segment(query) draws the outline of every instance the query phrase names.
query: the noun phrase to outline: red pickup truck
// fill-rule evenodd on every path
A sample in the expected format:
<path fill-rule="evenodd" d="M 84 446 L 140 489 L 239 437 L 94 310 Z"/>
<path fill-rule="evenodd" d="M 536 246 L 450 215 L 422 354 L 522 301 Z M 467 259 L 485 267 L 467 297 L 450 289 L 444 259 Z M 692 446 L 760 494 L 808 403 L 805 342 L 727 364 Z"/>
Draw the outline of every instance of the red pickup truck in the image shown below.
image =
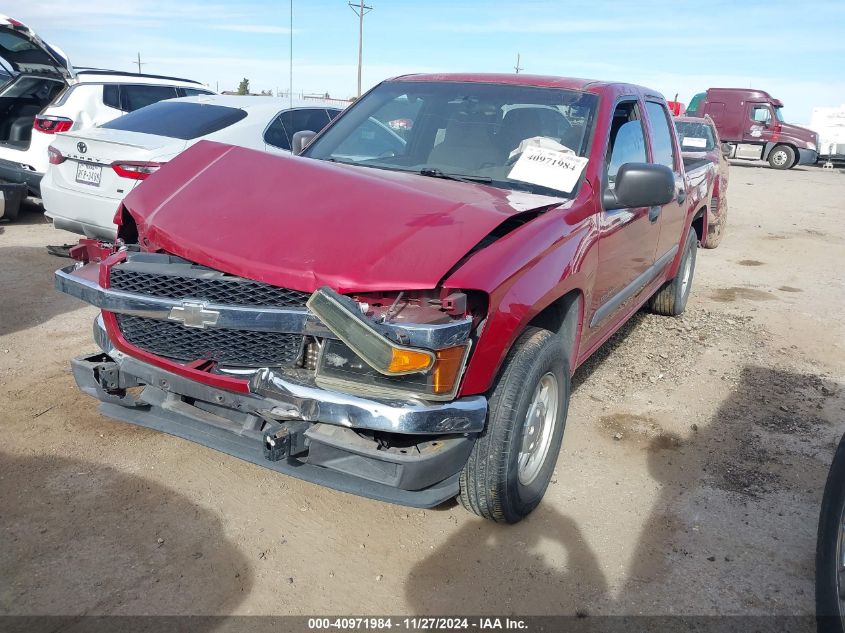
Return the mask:
<path fill-rule="evenodd" d="M 103 414 L 191 440 L 281 472 L 345 491 L 412 506 L 431 507 L 456 496 L 469 511 L 497 521 L 517 522 L 541 502 L 555 466 L 566 423 L 571 374 L 642 305 L 667 316 L 683 313 L 690 292 L 698 244 L 707 233 L 709 205 L 691 190 L 676 133 L 664 99 L 656 92 L 634 85 L 526 75 L 408 75 L 380 83 L 317 135 L 302 132 L 293 144 L 306 147 L 300 156 L 281 157 L 210 142 L 196 144 L 131 192 L 117 212 L 118 240 L 114 246 L 84 240 L 74 251 L 79 263 L 56 272 L 56 287 L 103 309 L 93 328 L 101 352 L 72 361 L 79 387 L 102 401 Z"/>

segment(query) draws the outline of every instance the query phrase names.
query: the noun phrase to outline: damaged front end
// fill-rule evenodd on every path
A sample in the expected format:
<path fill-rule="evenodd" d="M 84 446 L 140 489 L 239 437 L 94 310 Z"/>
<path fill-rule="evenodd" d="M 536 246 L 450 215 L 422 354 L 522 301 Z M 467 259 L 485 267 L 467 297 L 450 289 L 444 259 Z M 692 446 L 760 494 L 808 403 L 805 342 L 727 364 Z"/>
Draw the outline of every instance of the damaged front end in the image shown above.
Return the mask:
<path fill-rule="evenodd" d="M 487 402 L 483 396 L 456 398 L 464 368 L 486 312 L 486 297 L 448 290 L 342 295 L 324 286 L 309 294 L 237 277 L 169 255 L 143 252 L 120 244 L 113 249 L 91 243 L 76 252 L 82 262 L 56 272 L 56 287 L 103 310 L 93 326 L 99 353 L 72 361 L 73 372 L 80 389 L 102 401 L 101 412 L 111 417 L 173 434 L 283 473 L 348 492 L 412 506 L 431 507 L 458 494 L 458 476 L 485 422 Z"/>

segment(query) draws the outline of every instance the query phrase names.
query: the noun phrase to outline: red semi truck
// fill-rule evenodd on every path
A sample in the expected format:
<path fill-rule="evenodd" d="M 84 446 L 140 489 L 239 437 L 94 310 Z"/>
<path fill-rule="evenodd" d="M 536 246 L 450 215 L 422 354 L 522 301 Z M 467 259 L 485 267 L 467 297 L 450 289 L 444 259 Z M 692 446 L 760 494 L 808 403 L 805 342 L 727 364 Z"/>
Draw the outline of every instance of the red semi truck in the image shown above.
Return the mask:
<path fill-rule="evenodd" d="M 761 90 L 734 88 L 710 88 L 706 92 L 695 95 L 686 111 L 686 116 L 700 117 L 709 115 L 715 123 L 722 141 L 731 147 L 730 158 L 768 161 L 771 167 L 777 169 L 789 169 L 799 164 L 815 164 L 818 158 L 818 134 L 806 128 L 786 123 L 780 111 L 783 106 L 782 102 Z"/>
<path fill-rule="evenodd" d="M 300 156 L 284 157 L 203 141 L 178 156 L 126 196 L 118 212 L 118 240 L 113 246 L 85 240 L 73 253 L 81 261 L 56 273 L 56 288 L 102 308 L 93 330 L 100 351 L 71 362 L 79 388 L 102 401 L 101 411 L 114 418 L 161 430 L 287 474 L 349 492 L 426 508 L 457 496 L 467 509 L 494 521 L 517 522 L 539 504 L 552 476 L 564 432 L 572 372 L 644 304 L 664 316 L 683 313 L 690 293 L 698 245 L 707 235 L 715 164 L 704 159 L 688 173 L 666 101 L 656 92 L 633 85 L 525 75 L 409 75 L 380 83 L 311 140 Z M 299 132 L 293 143 L 298 150 L 314 133 Z M 389 122 L 408 120 L 398 131 Z"/>

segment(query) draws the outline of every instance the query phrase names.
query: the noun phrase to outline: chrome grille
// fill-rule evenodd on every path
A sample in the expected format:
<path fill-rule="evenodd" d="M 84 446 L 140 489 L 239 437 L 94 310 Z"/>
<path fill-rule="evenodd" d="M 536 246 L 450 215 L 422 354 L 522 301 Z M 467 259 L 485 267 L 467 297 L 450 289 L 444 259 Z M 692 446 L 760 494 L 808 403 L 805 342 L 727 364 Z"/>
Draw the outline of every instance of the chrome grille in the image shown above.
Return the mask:
<path fill-rule="evenodd" d="M 118 325 L 123 336 L 130 344 L 154 354 L 171 359 L 186 362 L 202 359 L 214 360 L 224 366 L 245 367 L 276 367 L 291 364 L 299 358 L 303 336 L 297 334 L 227 329 L 206 329 L 190 328 L 174 322 L 116 313 Z"/>
<path fill-rule="evenodd" d="M 304 308 L 309 297 L 309 293 L 278 287 L 263 283 L 232 276 L 203 268 L 183 265 L 173 266 L 174 274 L 134 270 L 124 265 L 118 264 L 110 269 L 110 286 L 115 289 L 144 295 L 176 299 L 195 298 L 210 303 L 289 308 Z M 178 274 L 180 268 L 190 270 L 194 275 Z"/>

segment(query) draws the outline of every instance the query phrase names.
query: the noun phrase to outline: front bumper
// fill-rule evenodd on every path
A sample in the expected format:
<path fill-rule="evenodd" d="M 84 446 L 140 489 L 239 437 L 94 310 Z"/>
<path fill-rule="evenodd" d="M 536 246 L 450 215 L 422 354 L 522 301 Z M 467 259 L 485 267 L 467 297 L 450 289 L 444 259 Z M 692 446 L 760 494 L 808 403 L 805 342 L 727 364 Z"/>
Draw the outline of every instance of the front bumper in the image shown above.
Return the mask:
<path fill-rule="evenodd" d="M 200 384 L 111 350 L 111 354 L 101 353 L 72 360 L 72 372 L 80 390 L 101 400 L 100 412 L 106 416 L 180 437 L 284 474 L 346 492 L 408 506 L 433 507 L 457 495 L 459 475 L 474 445 L 475 434 L 454 432 L 407 436 L 401 447 L 389 447 L 354 430 L 363 415 L 373 422 L 402 421 L 398 426 L 421 428 L 466 427 L 486 414 L 486 402 L 482 397 L 427 406 L 359 400 L 342 406 L 337 400 L 343 395 L 326 392 L 321 400 L 294 395 L 301 386 L 276 376 L 265 376 L 272 398 L 256 393 L 238 394 Z M 267 434 L 290 436 L 292 449 L 275 458 L 268 456 Z M 309 386 L 312 394 L 323 391 Z"/>
<path fill-rule="evenodd" d="M 818 153 L 816 150 L 804 149 L 798 149 L 799 156 L 798 161 L 798 165 L 810 165 L 815 164 L 818 160 Z"/>

